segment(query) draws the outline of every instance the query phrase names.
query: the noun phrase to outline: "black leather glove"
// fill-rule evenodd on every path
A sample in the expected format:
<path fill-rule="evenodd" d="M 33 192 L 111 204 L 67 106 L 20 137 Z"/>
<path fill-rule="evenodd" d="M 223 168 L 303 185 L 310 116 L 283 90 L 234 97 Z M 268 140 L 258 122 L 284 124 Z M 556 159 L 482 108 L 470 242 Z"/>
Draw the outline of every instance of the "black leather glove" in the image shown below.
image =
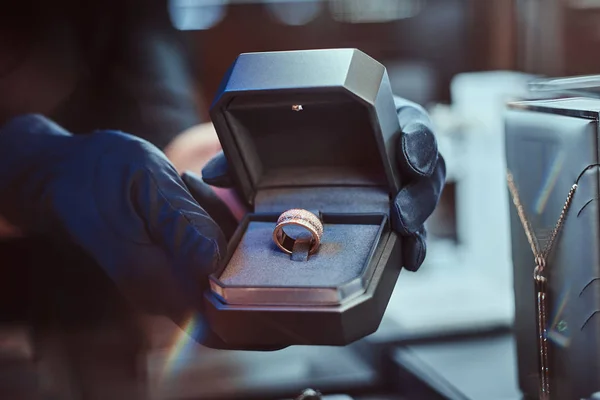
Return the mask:
<path fill-rule="evenodd" d="M 401 98 L 395 97 L 395 104 L 402 132 L 397 143 L 397 158 L 400 175 L 403 180 L 403 186 L 395 198 L 391 212 L 394 230 L 403 237 L 403 252 L 404 268 L 415 272 L 422 264 L 426 255 L 426 232 L 424 224 L 435 209 L 438 203 L 445 183 L 446 173 L 446 166 L 442 155 L 438 153 L 437 143 L 431 122 L 427 113 L 422 107 L 417 104 Z"/>
<path fill-rule="evenodd" d="M 432 125 L 427 113 L 421 106 L 407 100 L 396 97 L 395 102 L 402 133 L 397 143 L 397 166 L 403 186 L 396 196 L 390 210 L 393 228 L 403 239 L 403 265 L 407 270 L 416 271 L 422 264 L 426 254 L 426 232 L 424 226 L 425 222 L 433 212 L 438 203 L 445 181 L 446 169 L 443 157 L 439 154 L 436 139 L 432 129 Z M 222 152 L 207 164 L 202 172 L 202 177 L 207 184 L 217 187 L 232 188 L 233 184 L 225 157 Z"/>
<path fill-rule="evenodd" d="M 200 317 L 203 302 L 201 285 L 225 256 L 226 240 L 219 226 L 194 199 L 178 174 L 162 152 L 148 142 L 120 132 L 100 131 L 75 137 L 44 117 L 32 114 L 13 119 L 0 129 L 0 214 L 29 235 L 52 237 L 55 242 L 74 243 L 95 261 L 119 287 L 124 295 L 146 311 L 165 315 L 182 325 L 193 315 Z M 189 332 L 196 340 L 205 341 L 207 332 Z"/>

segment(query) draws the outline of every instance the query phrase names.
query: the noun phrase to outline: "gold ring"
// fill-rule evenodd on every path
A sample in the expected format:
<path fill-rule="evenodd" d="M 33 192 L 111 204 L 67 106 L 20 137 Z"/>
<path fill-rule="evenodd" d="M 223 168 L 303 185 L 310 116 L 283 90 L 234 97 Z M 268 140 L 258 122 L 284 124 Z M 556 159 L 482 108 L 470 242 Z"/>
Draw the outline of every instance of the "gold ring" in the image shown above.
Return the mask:
<path fill-rule="evenodd" d="M 289 225 L 294 225 L 299 226 L 309 231 L 312 236 L 309 252 L 309 254 L 315 253 L 319 248 L 323 232 L 323 225 L 317 216 L 307 210 L 299 209 L 292 209 L 287 211 L 286 211 L 279 216 L 276 226 L 273 232 L 273 240 L 281 250 L 288 254 L 292 254 L 292 252 L 296 239 L 286 234 L 283 228 Z"/>

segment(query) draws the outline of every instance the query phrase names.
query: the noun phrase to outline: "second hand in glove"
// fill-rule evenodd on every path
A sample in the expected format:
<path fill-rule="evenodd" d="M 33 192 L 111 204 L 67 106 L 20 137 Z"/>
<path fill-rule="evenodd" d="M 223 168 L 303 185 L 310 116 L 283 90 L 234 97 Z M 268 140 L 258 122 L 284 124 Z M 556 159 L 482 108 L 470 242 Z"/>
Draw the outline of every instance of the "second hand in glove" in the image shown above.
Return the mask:
<path fill-rule="evenodd" d="M 26 234 L 53 238 L 57 242 L 73 243 L 96 262 L 108 275 L 126 297 L 145 311 L 168 316 L 177 323 L 184 324 L 192 314 L 201 314 L 202 294 L 201 285 L 226 255 L 226 239 L 219 226 L 195 200 L 174 168 L 160 150 L 145 141 L 120 132 L 100 131 L 75 137 L 51 121 L 39 115 L 25 115 L 11 120 L 0 129 L 0 213 Z M 205 338 L 195 337 L 199 342 Z"/>

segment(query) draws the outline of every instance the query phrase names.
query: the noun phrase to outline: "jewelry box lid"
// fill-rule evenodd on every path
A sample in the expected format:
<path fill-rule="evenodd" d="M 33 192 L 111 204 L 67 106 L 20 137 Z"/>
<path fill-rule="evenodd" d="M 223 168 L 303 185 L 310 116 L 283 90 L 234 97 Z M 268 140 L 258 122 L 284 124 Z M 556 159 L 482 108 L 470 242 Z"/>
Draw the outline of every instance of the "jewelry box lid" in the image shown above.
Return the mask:
<path fill-rule="evenodd" d="M 211 117 L 238 188 L 251 205 L 259 191 L 273 188 L 340 187 L 373 187 L 390 195 L 398 191 L 399 179 L 393 166 L 395 161 L 395 142 L 400 129 L 388 75 L 383 65 L 357 49 L 324 49 L 240 54 L 224 77 L 210 111 Z"/>

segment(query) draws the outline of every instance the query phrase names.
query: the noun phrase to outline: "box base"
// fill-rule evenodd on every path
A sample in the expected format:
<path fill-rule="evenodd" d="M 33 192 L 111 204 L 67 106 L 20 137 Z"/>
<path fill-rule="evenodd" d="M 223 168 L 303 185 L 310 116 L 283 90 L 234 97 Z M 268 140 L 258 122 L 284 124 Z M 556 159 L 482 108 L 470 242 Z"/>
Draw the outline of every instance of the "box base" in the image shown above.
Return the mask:
<path fill-rule="evenodd" d="M 210 290 L 205 293 L 205 313 L 212 330 L 227 344 L 238 347 L 309 345 L 325 345 L 344 346 L 377 331 L 400 272 L 402 263 L 400 241 L 395 233 L 390 233 L 384 239 L 383 248 L 377 261 L 372 278 L 363 294 L 339 305 L 329 306 L 260 306 L 228 305 Z"/>

